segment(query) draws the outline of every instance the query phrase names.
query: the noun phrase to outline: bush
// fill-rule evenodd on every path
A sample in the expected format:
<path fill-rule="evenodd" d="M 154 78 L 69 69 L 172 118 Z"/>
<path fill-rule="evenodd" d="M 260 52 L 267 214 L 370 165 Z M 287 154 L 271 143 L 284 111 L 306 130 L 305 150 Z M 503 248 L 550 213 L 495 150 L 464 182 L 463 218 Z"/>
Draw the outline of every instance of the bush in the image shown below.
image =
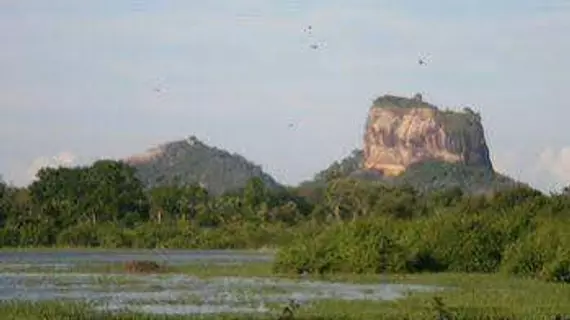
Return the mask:
<path fill-rule="evenodd" d="M 139 261 L 137 260 L 132 260 L 134 261 L 129 261 L 125 263 L 125 270 L 129 273 L 156 273 L 160 272 L 164 270 L 164 267 L 158 264 L 157 262 L 144 260 Z"/>
<path fill-rule="evenodd" d="M 549 220 L 540 220 L 536 229 L 530 232 L 508 246 L 505 251 L 501 269 L 504 273 L 533 277 L 538 277 L 545 280 L 550 281 L 570 282 L 570 228 L 567 221 L 562 221 L 561 219 Z"/>
<path fill-rule="evenodd" d="M 97 228 L 97 234 L 98 243 L 102 246 L 106 248 L 116 248 L 131 247 L 134 240 L 135 234 L 131 230 L 123 228 L 114 224 L 108 223 Z"/>
<path fill-rule="evenodd" d="M 545 280 L 570 282 L 570 231 L 570 227 L 560 227 L 568 222 L 534 218 L 531 214 L 517 214 L 502 212 L 493 214 L 486 212 L 467 214 L 451 209 L 430 216 L 408 220 L 403 220 L 379 217 L 328 226 L 318 233 L 301 235 L 294 241 L 278 251 L 273 269 L 278 272 L 304 272 L 317 273 L 340 272 L 350 273 L 415 272 L 495 272 L 500 270 L 510 274 L 538 277 Z"/>
<path fill-rule="evenodd" d="M 85 247 L 94 247 L 100 245 L 97 235 L 98 227 L 91 223 L 84 222 L 68 228 L 62 231 L 57 237 L 56 243 L 60 246 Z"/>
<path fill-rule="evenodd" d="M 437 268 L 455 272 L 491 272 L 497 270 L 500 262 L 503 249 L 503 232 L 494 228 L 493 221 L 478 215 L 465 215 L 454 212 L 433 216 L 425 223 L 424 230 L 428 230 L 427 235 L 419 239 L 411 246 L 415 251 L 428 253 L 432 256 Z M 439 271 L 422 268 L 419 271 Z"/>
<path fill-rule="evenodd" d="M 319 273 L 340 272 L 363 273 L 395 272 L 402 271 L 406 268 L 405 257 L 406 253 L 401 245 L 397 241 L 396 221 L 389 218 L 377 218 L 373 220 L 358 220 L 345 224 L 338 224 L 326 229 L 315 237 L 311 234 L 299 238 L 290 245 L 278 251 L 273 270 L 281 272 L 302 272 Z"/>

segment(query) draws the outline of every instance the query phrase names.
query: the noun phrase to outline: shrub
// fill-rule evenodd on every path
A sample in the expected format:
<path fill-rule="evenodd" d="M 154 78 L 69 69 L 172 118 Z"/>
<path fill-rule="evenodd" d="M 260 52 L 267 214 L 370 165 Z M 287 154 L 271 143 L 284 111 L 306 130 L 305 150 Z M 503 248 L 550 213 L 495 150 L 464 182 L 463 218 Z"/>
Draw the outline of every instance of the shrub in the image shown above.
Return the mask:
<path fill-rule="evenodd" d="M 164 268 L 156 262 L 152 261 L 142 260 L 143 261 L 132 260 L 134 261 L 129 261 L 125 263 L 125 270 L 130 273 L 156 273 L 164 270 Z"/>
<path fill-rule="evenodd" d="M 406 253 L 397 240 L 396 220 L 385 218 L 376 218 L 372 220 L 358 220 L 344 224 L 336 224 L 324 230 L 316 236 L 308 235 L 304 237 L 300 237 L 290 245 L 278 251 L 273 269 L 282 272 L 307 272 L 318 273 L 339 272 L 362 273 L 396 272 L 403 271 L 406 267 L 405 259 Z"/>
<path fill-rule="evenodd" d="M 505 250 L 503 262 L 502 260 L 501 270 L 506 273 L 540 278 L 549 281 L 553 281 L 570 282 L 570 227 L 568 227 L 568 222 L 561 219 L 545 219 L 538 222 L 536 230 L 525 235 L 510 245 Z"/>
<path fill-rule="evenodd" d="M 99 243 L 97 235 L 97 226 L 91 223 L 81 223 L 74 226 L 68 228 L 62 231 L 57 237 L 57 244 L 60 246 L 85 247 L 90 247 L 99 246 Z"/>
<path fill-rule="evenodd" d="M 274 267 L 278 272 L 314 272 L 318 273 L 333 272 L 366 273 L 397 272 L 438 272 L 442 271 L 465 272 L 494 272 L 499 270 L 504 254 L 521 235 L 525 235 L 534 228 L 531 216 L 486 212 L 475 214 L 466 214 L 451 208 L 428 217 L 424 217 L 407 220 L 377 217 L 336 224 L 327 227 L 317 234 L 300 235 L 296 240 L 278 251 Z M 532 274 L 538 275 L 539 270 L 543 270 L 543 277 L 565 278 L 566 259 L 561 250 L 554 260 L 548 266 L 541 263 L 532 269 Z M 522 250 L 519 245 L 508 252 L 516 262 L 516 250 Z M 520 273 L 513 268 L 512 273 Z"/>

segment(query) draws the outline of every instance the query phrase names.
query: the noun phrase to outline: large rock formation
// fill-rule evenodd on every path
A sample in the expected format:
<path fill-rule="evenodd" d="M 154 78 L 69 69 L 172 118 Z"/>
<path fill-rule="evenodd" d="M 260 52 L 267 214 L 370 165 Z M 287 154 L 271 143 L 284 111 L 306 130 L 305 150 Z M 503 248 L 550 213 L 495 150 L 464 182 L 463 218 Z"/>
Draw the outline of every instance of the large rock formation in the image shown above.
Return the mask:
<path fill-rule="evenodd" d="M 492 166 L 480 116 L 467 108 L 460 112 L 443 111 L 432 105 L 423 101 L 419 95 L 411 99 L 407 98 L 386 95 L 376 99 L 369 111 L 364 138 L 364 156 L 363 169 L 377 171 L 386 176 L 396 176 L 401 174 L 412 164 L 428 161 L 439 161 L 486 168 L 492 171 Z"/>
<path fill-rule="evenodd" d="M 324 170 L 317 173 L 313 180 L 302 182 L 303 187 L 322 186 L 332 179 L 347 177 L 363 180 L 373 181 L 389 185 L 409 185 L 421 191 L 428 191 L 459 187 L 465 192 L 474 193 L 490 192 L 522 185 L 521 183 L 494 171 L 490 159 L 480 115 L 467 108 L 457 112 L 441 110 L 434 106 L 423 101 L 420 95 L 410 98 L 386 95 L 376 99 L 368 114 L 364 137 L 364 148 L 355 150 L 345 158 L 332 164 Z"/>

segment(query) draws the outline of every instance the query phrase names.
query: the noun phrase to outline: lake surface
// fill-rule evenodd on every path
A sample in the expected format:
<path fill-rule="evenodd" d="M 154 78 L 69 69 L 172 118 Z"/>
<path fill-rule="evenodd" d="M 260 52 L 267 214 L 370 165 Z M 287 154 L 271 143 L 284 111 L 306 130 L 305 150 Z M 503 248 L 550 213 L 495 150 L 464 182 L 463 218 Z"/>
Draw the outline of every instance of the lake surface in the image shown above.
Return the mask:
<path fill-rule="evenodd" d="M 221 277 L 201 278 L 190 275 L 178 274 L 143 275 L 89 273 L 71 273 L 64 270 L 75 265 L 117 263 L 133 260 L 152 260 L 165 262 L 170 265 L 196 263 L 207 264 L 227 264 L 270 261 L 274 258 L 271 254 L 239 251 L 155 250 L 137 251 L 93 251 L 60 250 L 56 251 L 0 252 L 0 300 L 77 300 L 91 302 L 96 308 L 108 310 L 129 310 L 147 313 L 168 314 L 220 313 L 229 312 L 269 312 L 280 308 L 291 299 L 299 301 L 301 305 L 324 299 L 363 300 L 388 300 L 404 298 L 408 292 L 441 290 L 435 287 L 414 285 L 404 285 L 381 283 L 364 285 L 316 281 L 253 277 Z M 55 267 L 65 269 L 56 273 L 47 271 Z"/>
<path fill-rule="evenodd" d="M 249 251 L 205 250 L 176 250 L 154 249 L 152 250 L 108 250 L 103 251 L 95 250 L 90 251 L 70 250 L 36 251 L 10 251 L 0 252 L 0 264 L 32 264 L 36 266 L 47 265 L 59 265 L 64 264 L 69 265 L 91 263 L 101 264 L 110 263 L 121 263 L 133 260 L 151 260 L 159 262 L 164 262 L 170 265 L 208 262 L 215 263 L 236 263 L 259 262 L 269 262 L 273 259 L 273 255 L 268 253 L 260 253 Z"/>

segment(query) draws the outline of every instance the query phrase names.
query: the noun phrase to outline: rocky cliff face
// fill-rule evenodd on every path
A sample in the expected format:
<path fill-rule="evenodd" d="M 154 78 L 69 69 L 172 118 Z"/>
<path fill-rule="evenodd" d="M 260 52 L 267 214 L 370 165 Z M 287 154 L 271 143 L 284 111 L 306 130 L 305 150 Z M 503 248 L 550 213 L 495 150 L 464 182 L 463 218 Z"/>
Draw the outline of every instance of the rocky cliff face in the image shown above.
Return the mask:
<path fill-rule="evenodd" d="M 377 99 L 369 110 L 364 139 L 364 154 L 363 169 L 378 171 L 387 176 L 397 176 L 406 170 L 410 165 L 426 161 L 440 161 L 484 168 L 493 170 L 480 116 L 467 108 L 460 112 L 444 111 L 422 100 L 421 96 L 417 95 L 413 98 L 406 98 L 386 95 Z"/>

